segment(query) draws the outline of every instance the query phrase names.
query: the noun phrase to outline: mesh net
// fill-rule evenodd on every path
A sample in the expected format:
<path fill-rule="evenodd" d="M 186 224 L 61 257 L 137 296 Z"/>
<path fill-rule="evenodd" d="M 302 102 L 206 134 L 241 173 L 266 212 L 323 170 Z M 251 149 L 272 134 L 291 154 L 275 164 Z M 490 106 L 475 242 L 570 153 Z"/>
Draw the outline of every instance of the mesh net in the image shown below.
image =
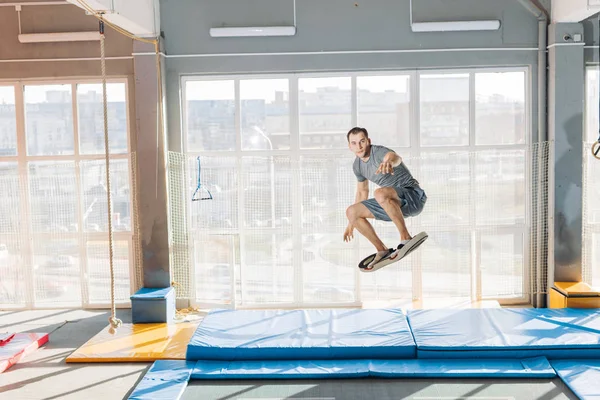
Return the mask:
<path fill-rule="evenodd" d="M 108 255 L 108 230 L 107 195 L 105 183 L 105 160 L 83 160 L 78 162 L 72 161 L 32 161 L 19 168 L 16 164 L 1 163 L 0 190 L 4 195 L 0 212 L 0 297 L 0 307 L 60 307 L 103 306 L 110 304 L 110 265 Z M 132 283 L 130 278 L 136 262 L 132 248 L 136 226 L 136 211 L 132 205 L 132 196 L 135 192 L 130 166 L 134 158 L 111 159 L 111 174 L 113 210 L 112 220 L 114 231 L 114 265 L 116 284 L 116 304 L 126 304 L 129 300 Z"/>
<path fill-rule="evenodd" d="M 543 142 L 532 147 L 531 161 L 532 183 L 529 192 L 531 199 L 531 219 L 529 231 L 529 238 L 525 237 L 524 239 L 529 241 L 529 253 L 530 257 L 529 261 L 530 269 L 525 271 L 531 273 L 530 281 L 531 293 L 537 295 L 548 293 L 548 273 L 549 229 L 553 229 L 548 227 L 549 209 L 549 185 L 548 167 L 552 158 L 552 143 L 547 142 Z"/>
<path fill-rule="evenodd" d="M 170 211 L 169 228 L 171 276 L 174 283 L 176 298 L 191 298 L 189 259 L 187 227 L 187 223 L 185 204 L 185 189 L 187 186 L 185 182 L 186 171 L 185 158 L 179 153 L 171 153 L 168 162 L 168 198 Z"/>
<path fill-rule="evenodd" d="M 133 278 L 134 280 L 133 291 L 136 292 L 143 287 L 143 254 L 142 249 L 141 220 L 139 210 L 140 201 L 139 196 L 140 191 L 139 187 L 140 183 L 138 178 L 138 174 L 137 170 L 138 166 L 136 153 L 132 152 L 130 155 L 131 161 L 130 169 L 131 177 L 131 190 L 132 194 L 131 198 L 132 204 L 131 224 L 132 232 L 132 251 Z"/>
<path fill-rule="evenodd" d="M 403 159 L 426 191 L 428 198 L 423 214 L 406 220 L 410 233 L 426 231 L 430 237 L 421 248 L 401 261 L 373 274 L 362 274 L 357 269 L 358 261 L 374 252 L 374 247 L 356 231 L 354 240 L 347 244 L 341 239 L 347 224 L 346 208 L 354 202 L 356 182 L 347 154 L 284 156 L 202 156 L 201 184 L 210 190 L 214 200 L 191 202 L 192 195 L 198 183 L 196 157 L 169 153 L 172 239 L 179 246 L 173 250 L 173 272 L 192 290 L 191 297 L 199 304 L 227 304 L 233 306 L 352 304 L 367 300 L 418 299 L 455 297 L 528 301 L 531 294 L 546 293 L 547 256 L 547 172 L 549 143 L 542 143 L 523 148 L 476 151 L 430 152 Z M 391 222 L 371 221 L 386 246 L 396 246 L 400 236 Z M 185 181 L 183 190 L 174 186 Z"/>

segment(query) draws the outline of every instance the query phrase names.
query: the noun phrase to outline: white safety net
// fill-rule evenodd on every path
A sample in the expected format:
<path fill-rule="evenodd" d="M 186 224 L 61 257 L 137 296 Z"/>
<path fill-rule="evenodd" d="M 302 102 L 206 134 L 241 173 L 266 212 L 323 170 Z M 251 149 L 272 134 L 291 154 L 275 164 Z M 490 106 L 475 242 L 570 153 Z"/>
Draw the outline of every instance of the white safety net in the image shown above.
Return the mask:
<path fill-rule="evenodd" d="M 429 200 L 420 216 L 406 219 L 411 234 L 426 231 L 430 236 L 422 247 L 401 261 L 372 274 L 359 273 L 357 265 L 361 259 L 374 252 L 374 247 L 355 230 L 353 242 L 345 243 L 342 238 L 347 224 L 346 210 L 354 201 L 356 182 L 348 154 L 302 155 L 295 159 L 289 156 L 201 156 L 200 190 L 210 192 L 212 200 L 191 201 L 198 183 L 198 157 L 169 153 L 169 165 L 183 166 L 171 170 L 170 204 L 172 239 L 178 246 L 173 251 L 173 271 L 181 283 L 192 290 L 190 297 L 198 304 L 244 307 L 356 304 L 371 300 L 446 298 L 497 299 L 504 301 L 528 301 L 531 294 L 547 292 L 546 284 L 540 279 L 547 274 L 547 188 L 538 179 L 547 179 L 548 142 L 520 148 L 476 151 L 424 152 L 417 156 L 404 155 L 404 161 L 425 190 Z M 399 243 L 399 232 L 391 222 L 372 221 L 377 232 L 388 247 Z M 174 182 L 186 182 L 185 189 L 173 188 Z M 371 184 L 371 197 L 376 188 Z"/>
<path fill-rule="evenodd" d="M 78 161 L 32 161 L 27 163 L 27 168 L 17 169 L 16 164 L 2 163 L 0 175 L 0 191 L 4 194 L 1 201 L 0 217 L 0 307 L 13 308 L 104 306 L 110 305 L 110 273 L 108 231 L 107 194 L 105 182 L 105 160 L 82 160 Z M 131 276 L 136 267 L 136 260 L 133 249 L 136 211 L 132 201 L 132 174 L 130 170 L 130 158 L 111 159 L 111 188 L 113 213 L 115 292 L 117 304 L 127 304 L 132 289 Z"/>

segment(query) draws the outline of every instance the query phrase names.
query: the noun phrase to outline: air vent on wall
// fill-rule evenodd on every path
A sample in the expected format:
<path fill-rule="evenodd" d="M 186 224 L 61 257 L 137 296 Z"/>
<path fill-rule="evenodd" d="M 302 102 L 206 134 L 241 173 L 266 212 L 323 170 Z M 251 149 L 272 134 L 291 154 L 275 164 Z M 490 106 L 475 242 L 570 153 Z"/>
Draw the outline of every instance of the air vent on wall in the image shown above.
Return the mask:
<path fill-rule="evenodd" d="M 230 27 L 210 28 L 209 32 L 211 37 L 244 37 L 267 36 L 293 36 L 296 32 L 296 26 L 271 26 L 269 27 Z"/>
<path fill-rule="evenodd" d="M 500 20 L 473 20 L 451 21 L 427 22 L 413 22 L 413 0 L 410 0 L 409 2 L 410 12 L 409 10 L 411 30 L 414 32 L 439 32 L 462 31 L 491 31 L 500 29 L 501 24 Z"/>
<path fill-rule="evenodd" d="M 256 37 L 279 36 L 294 36 L 296 33 L 296 1 L 293 0 L 293 26 L 284 26 L 242 27 L 222 27 L 210 28 L 209 33 L 211 37 Z"/>

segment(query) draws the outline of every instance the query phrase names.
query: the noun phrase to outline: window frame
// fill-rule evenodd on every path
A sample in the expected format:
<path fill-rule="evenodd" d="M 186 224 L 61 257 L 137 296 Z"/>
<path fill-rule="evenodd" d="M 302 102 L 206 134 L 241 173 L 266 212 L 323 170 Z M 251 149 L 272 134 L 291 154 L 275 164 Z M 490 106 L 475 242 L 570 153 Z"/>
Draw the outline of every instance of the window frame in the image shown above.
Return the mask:
<path fill-rule="evenodd" d="M 35 240 L 48 240 L 48 233 L 34 232 L 30 215 L 31 207 L 29 166 L 31 162 L 50 161 L 65 161 L 74 163 L 77 199 L 77 225 L 81 227 L 83 197 L 81 175 L 82 162 L 96 160 L 105 161 L 105 154 L 81 154 L 79 143 L 77 87 L 80 84 L 102 84 L 101 78 L 58 78 L 48 79 L 0 80 L 0 86 L 14 88 L 17 143 L 17 154 L 13 156 L 0 156 L 0 162 L 15 162 L 19 171 L 19 184 L 22 189 L 19 213 L 22 221 L 27 221 L 23 226 L 18 239 L 21 244 L 21 264 L 25 279 L 25 301 L 17 304 L 6 304 L 7 309 L 54 309 L 80 307 L 85 309 L 94 308 L 105 308 L 110 306 L 110 302 L 91 302 L 89 296 L 89 289 L 87 244 L 97 242 L 107 242 L 108 232 L 89 232 L 79 229 L 75 232 L 61 232 L 60 239 L 77 241 L 79 246 L 80 272 L 79 281 L 81 293 L 79 305 L 71 302 L 36 302 L 35 277 L 32 248 Z M 69 155 L 27 155 L 25 101 L 25 86 L 43 86 L 45 85 L 70 85 L 73 120 L 73 139 L 74 153 Z M 135 150 L 132 134 L 130 80 L 128 76 L 114 76 L 106 80 L 107 84 L 116 83 L 124 85 L 125 91 L 126 137 L 127 148 L 125 152 L 110 154 L 110 161 L 127 160 L 127 174 L 130 186 L 129 201 L 132 218 L 130 231 L 113 231 L 113 242 L 127 242 L 129 258 L 129 295 L 135 288 L 135 270 L 136 260 L 134 239 L 136 226 L 133 219 L 134 211 L 134 178 L 131 173 Z M 116 301 L 116 308 L 128 308 L 132 305 L 128 295 L 126 301 Z M 0 240 L 4 237 L 13 235 L 6 233 L 0 233 Z"/>
<path fill-rule="evenodd" d="M 594 142 L 596 131 L 592 137 L 592 141 L 588 140 L 588 136 L 591 132 L 591 125 L 600 126 L 600 120 L 598 112 L 598 104 L 593 104 L 592 108 L 588 102 L 590 95 L 590 77 L 593 73 L 597 75 L 597 90 L 600 89 L 600 65 L 597 63 L 589 63 L 585 65 L 584 74 L 584 130 L 582 155 L 583 153 L 582 178 L 583 187 L 582 198 L 582 273 L 583 281 L 593 286 L 595 282 L 600 282 L 600 265 L 594 262 L 600 255 L 596 252 L 600 251 L 597 247 L 594 247 L 594 238 L 599 237 L 598 241 L 600 241 L 600 219 L 596 222 L 590 222 L 590 202 L 588 198 L 590 191 L 595 189 L 600 190 L 600 188 L 593 187 L 593 183 L 599 181 L 595 179 L 594 170 L 600 166 L 600 161 L 593 158 L 591 151 L 591 147 Z M 595 92 L 594 97 L 599 95 Z M 590 121 L 591 116 L 594 122 Z"/>
<path fill-rule="evenodd" d="M 514 234 L 523 238 L 523 280 L 521 297 L 482 297 L 481 271 L 478 267 L 481 254 L 478 249 L 488 226 L 476 223 L 475 215 L 470 216 L 473 222 L 469 228 L 471 232 L 471 301 L 496 300 L 503 305 L 528 303 L 530 295 L 531 243 L 533 203 L 531 191 L 532 183 L 531 149 L 535 142 L 532 137 L 532 97 L 531 66 L 430 69 L 417 70 L 407 69 L 372 71 L 355 71 L 288 73 L 213 75 L 180 75 L 180 89 L 182 152 L 186 158 L 202 156 L 233 156 L 239 165 L 241 157 L 256 156 L 289 156 L 292 163 L 298 162 L 302 156 L 311 155 L 348 156 L 348 149 L 305 149 L 300 147 L 298 94 L 299 96 L 298 78 L 351 77 L 352 126 L 356 126 L 358 117 L 357 77 L 370 76 L 390 76 L 409 75 L 410 111 L 410 147 L 391 148 L 415 158 L 423 152 L 442 151 L 463 151 L 474 152 L 499 149 L 508 150 L 525 150 L 526 157 L 525 174 L 525 223 L 496 226 L 496 232 Z M 420 146 L 420 78 L 421 74 L 469 74 L 469 144 L 464 146 Z M 525 139 L 523 144 L 502 144 L 486 145 L 476 144 L 476 101 L 475 74 L 492 72 L 520 72 L 524 73 L 525 115 Z M 240 110 L 240 81 L 256 79 L 285 79 L 289 79 L 290 150 L 257 150 L 249 151 L 241 149 Z M 236 147 L 234 151 L 188 151 L 187 108 L 187 83 L 193 81 L 212 81 L 217 80 L 234 80 Z M 194 250 L 190 249 L 190 275 L 191 301 L 194 306 L 245 308 L 296 307 L 315 304 L 303 302 L 302 255 L 302 229 L 300 211 L 301 194 L 300 187 L 294 176 L 292 184 L 292 224 L 294 243 L 294 301 L 287 303 L 256 304 L 252 303 L 236 304 L 236 290 L 238 277 L 234 267 L 230 266 L 232 294 L 230 304 L 197 301 Z M 413 273 L 412 298 L 421 300 L 423 293 L 420 257 L 418 251 L 413 257 L 412 269 Z M 250 231 L 243 227 L 244 215 L 243 195 L 238 200 L 239 227 L 233 232 L 210 232 L 217 234 L 232 234 L 238 237 L 238 245 L 243 249 L 244 237 Z M 356 267 L 354 278 L 355 302 L 345 303 L 317 304 L 321 306 L 361 306 L 361 275 Z M 470 158 L 470 169 L 471 195 L 474 196 L 475 186 L 474 159 Z M 276 228 L 261 228 L 261 232 L 278 232 Z M 244 255 L 240 253 L 240 264 L 244 265 Z M 189 198 L 182 200 L 189 208 Z M 240 182 L 238 186 L 239 193 L 243 189 Z M 188 212 L 187 226 L 191 226 Z"/>

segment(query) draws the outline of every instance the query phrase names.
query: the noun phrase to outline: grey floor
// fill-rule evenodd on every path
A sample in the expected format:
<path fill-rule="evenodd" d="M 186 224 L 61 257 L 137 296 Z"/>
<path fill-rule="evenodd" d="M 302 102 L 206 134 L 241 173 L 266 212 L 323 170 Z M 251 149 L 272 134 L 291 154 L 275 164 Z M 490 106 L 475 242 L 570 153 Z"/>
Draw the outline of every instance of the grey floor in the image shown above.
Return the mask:
<path fill-rule="evenodd" d="M 150 363 L 88 364 L 65 364 L 65 358 L 108 325 L 108 311 L 56 310 L 39 311 L 5 312 L 0 311 L 0 332 L 52 332 L 48 343 L 5 372 L 0 375 L 0 400 L 51 400 L 56 399 L 65 400 L 126 399 L 138 381 L 149 367 Z M 131 322 L 130 310 L 116 313 L 125 322 Z"/>
<path fill-rule="evenodd" d="M 277 400 L 281 399 L 326 400 L 397 400 L 401 399 L 420 400 L 562 400 L 578 399 L 559 379 L 547 380 L 435 380 L 365 379 L 353 380 L 273 381 L 239 381 L 235 383 L 191 381 L 184 394 L 183 400 L 201 399 L 206 400 Z"/>
<path fill-rule="evenodd" d="M 100 400 L 126 399 L 151 363 L 79 364 L 65 364 L 65 358 L 106 326 L 109 313 L 104 311 L 58 310 L 38 311 L 0 312 L 0 332 L 52 332 L 49 342 L 4 373 L 0 374 L 0 400 L 65 399 Z M 256 399 L 269 400 L 282 399 L 341 400 L 346 399 L 389 400 L 394 399 L 435 400 L 544 400 L 577 399 L 559 379 L 547 380 L 422 380 L 361 379 L 355 380 L 275 381 L 239 381 L 229 382 L 191 381 L 183 396 L 185 400 L 198 399 L 243 400 Z M 130 311 L 118 312 L 119 317 L 125 322 L 131 322 Z"/>

